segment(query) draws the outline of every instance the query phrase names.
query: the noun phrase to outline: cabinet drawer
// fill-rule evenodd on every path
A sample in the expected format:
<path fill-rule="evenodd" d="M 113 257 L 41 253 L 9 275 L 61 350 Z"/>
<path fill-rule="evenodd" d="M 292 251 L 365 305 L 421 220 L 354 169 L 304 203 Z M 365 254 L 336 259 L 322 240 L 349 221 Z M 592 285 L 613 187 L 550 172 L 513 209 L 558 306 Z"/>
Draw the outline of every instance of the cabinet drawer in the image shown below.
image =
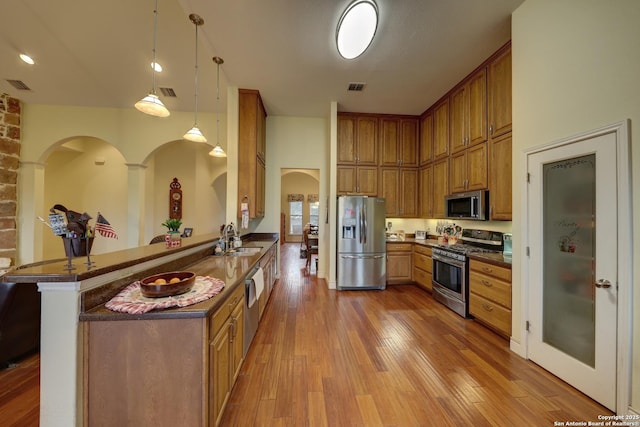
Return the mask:
<path fill-rule="evenodd" d="M 427 256 L 430 257 L 432 256 L 432 248 L 430 247 L 417 244 L 415 244 L 414 247 L 414 251 L 415 253 L 419 253 Z"/>
<path fill-rule="evenodd" d="M 226 299 L 222 305 L 209 319 L 209 339 L 213 339 L 217 333 L 227 322 L 227 320 L 239 301 L 244 297 L 245 288 L 244 283 L 236 288 Z"/>
<path fill-rule="evenodd" d="M 482 322 L 485 323 L 508 337 L 511 335 L 511 311 L 474 293 L 470 293 L 469 310 L 470 314 Z"/>
<path fill-rule="evenodd" d="M 414 253 L 413 256 L 413 266 L 421 269 L 429 273 L 432 273 L 432 258 L 428 256 L 418 253 Z"/>
<path fill-rule="evenodd" d="M 388 243 L 387 242 L 386 247 L 387 252 L 411 252 L 413 244 L 411 243 Z"/>
<path fill-rule="evenodd" d="M 474 270 L 470 271 L 470 291 L 476 294 L 484 297 L 509 309 L 511 308 L 511 284 L 502 280 L 489 276 L 481 274 Z"/>
<path fill-rule="evenodd" d="M 431 273 L 418 268 L 413 268 L 413 281 L 417 284 L 422 288 L 431 291 L 432 289 L 432 277 Z"/>
<path fill-rule="evenodd" d="M 511 281 L 511 269 L 494 265 L 471 259 L 470 262 L 470 270 L 472 270 L 501 279 L 510 283 Z"/>

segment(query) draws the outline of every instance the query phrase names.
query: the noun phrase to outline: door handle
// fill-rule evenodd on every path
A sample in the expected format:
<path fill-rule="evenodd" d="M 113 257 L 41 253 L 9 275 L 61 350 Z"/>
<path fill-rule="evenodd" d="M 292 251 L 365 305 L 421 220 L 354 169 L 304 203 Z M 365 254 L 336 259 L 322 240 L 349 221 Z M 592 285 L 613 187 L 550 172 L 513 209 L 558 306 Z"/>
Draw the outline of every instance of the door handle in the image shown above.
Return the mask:
<path fill-rule="evenodd" d="M 600 279 L 595 282 L 595 286 L 598 288 L 610 288 L 612 285 L 610 281 L 606 279 Z"/>

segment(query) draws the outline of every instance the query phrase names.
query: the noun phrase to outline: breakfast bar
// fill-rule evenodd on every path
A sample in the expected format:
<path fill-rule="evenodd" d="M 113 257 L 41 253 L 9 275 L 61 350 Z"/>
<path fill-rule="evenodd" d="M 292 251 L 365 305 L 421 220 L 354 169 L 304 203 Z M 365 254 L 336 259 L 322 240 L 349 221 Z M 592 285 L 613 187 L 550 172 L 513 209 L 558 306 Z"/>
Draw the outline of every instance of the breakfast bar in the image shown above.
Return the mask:
<path fill-rule="evenodd" d="M 41 344 L 41 426 L 124 425 L 121 419 L 136 420 L 135 425 L 215 425 L 227 399 L 243 357 L 242 333 L 245 290 L 244 279 L 260 266 L 264 272 L 264 291 L 256 304 L 263 310 L 277 273 L 278 234 L 260 233 L 243 238 L 245 246 L 257 249 L 213 256 L 213 248 L 218 236 L 213 234 L 185 238 L 181 247 L 167 248 L 163 245 L 149 245 L 91 257 L 94 265 L 87 266 L 84 258 L 73 258 L 74 270 L 68 270 L 67 261 L 40 263 L 11 271 L 2 277 L 3 282 L 22 283 L 37 283 L 42 303 Z M 130 284 L 148 276 L 170 271 L 191 271 L 198 276 L 212 278 L 225 285 L 217 295 L 195 304 L 138 314 L 111 311 L 104 305 Z"/>

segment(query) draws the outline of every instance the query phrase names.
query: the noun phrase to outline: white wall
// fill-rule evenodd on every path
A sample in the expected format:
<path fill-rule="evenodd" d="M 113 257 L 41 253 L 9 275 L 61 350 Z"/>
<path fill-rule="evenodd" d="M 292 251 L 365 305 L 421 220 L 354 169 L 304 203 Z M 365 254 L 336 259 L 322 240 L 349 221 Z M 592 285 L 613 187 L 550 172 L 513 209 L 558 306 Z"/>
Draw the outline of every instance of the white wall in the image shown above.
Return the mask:
<path fill-rule="evenodd" d="M 216 159 L 207 154 L 215 143 L 215 117 L 211 114 L 202 114 L 201 130 L 209 137 L 209 144 L 200 144 L 182 141 L 181 136 L 192 124 L 192 114 L 173 112 L 169 118 L 163 119 L 148 116 L 133 109 L 115 109 L 36 105 L 24 104 L 23 109 L 20 166 L 18 182 L 18 264 L 63 256 L 49 230 L 37 220 L 37 216 L 47 217 L 49 208 L 55 203 L 60 203 L 71 209 L 89 213 L 93 218 L 99 209 L 111 223 L 119 234 L 119 240 L 96 239 L 92 253 L 102 253 L 146 243 L 155 235 L 163 232 L 162 222 L 166 219 L 168 202 L 155 202 L 168 195 L 168 184 L 174 176 L 188 180 L 191 194 L 185 193 L 184 217 L 197 235 L 213 231 L 225 218 L 227 159 Z M 226 149 L 226 128 L 220 127 L 221 146 Z M 106 163 L 101 168 L 94 164 L 95 157 L 105 157 Z M 65 153 L 57 151 L 64 142 L 72 148 Z M 166 144 L 177 144 L 175 149 L 161 148 Z M 73 170 L 68 167 L 67 162 L 73 162 Z M 229 162 L 237 162 L 237 158 L 230 158 Z"/>
<path fill-rule="evenodd" d="M 122 155 L 109 144 L 103 141 L 92 138 L 81 138 L 73 141 L 73 149 L 63 149 L 53 152 L 47 160 L 45 168 L 44 205 L 47 210 L 40 215 L 47 220 L 48 210 L 56 204 L 61 204 L 67 208 L 81 213 L 86 212 L 93 218 L 88 224 L 95 226 L 98 210 L 109 221 L 119 235 L 119 239 L 105 238 L 97 235 L 94 240 L 91 254 L 98 254 L 124 249 L 127 235 L 126 205 L 121 202 L 104 202 L 122 200 L 127 191 L 127 170 Z M 43 259 L 65 258 L 65 254 L 61 238 L 46 229 L 43 238 Z M 96 163 L 96 159 L 104 160 L 103 164 Z"/>
<path fill-rule="evenodd" d="M 513 199 L 514 203 L 513 228 L 513 291 L 514 295 L 513 316 L 513 339 L 519 342 L 522 338 L 519 330 L 522 318 L 520 277 L 522 268 L 521 234 L 523 230 L 521 204 L 526 167 L 523 154 L 524 150 L 630 118 L 632 125 L 640 123 L 640 85 L 637 80 L 640 67 L 640 3 L 636 0 L 617 0 L 613 2 L 594 0 L 527 0 L 514 13 L 512 19 L 513 85 Z M 635 328 L 633 335 L 633 351 L 632 406 L 640 413 L 640 328 Z M 633 244 L 634 250 L 633 265 L 640 266 L 640 199 L 633 199 Z M 633 325 L 640 325 L 640 267 L 634 270 Z M 633 186 L 640 189 L 640 151 L 632 149 Z"/>
<path fill-rule="evenodd" d="M 281 169 L 316 169 L 320 170 L 319 181 L 319 191 L 321 219 L 319 250 L 322 255 L 328 246 L 328 232 L 327 227 L 323 227 L 325 216 L 326 202 L 329 195 L 328 185 L 329 181 L 328 161 L 329 155 L 329 136 L 327 130 L 327 119 L 323 118 L 268 116 L 267 121 L 266 186 L 266 213 L 264 219 L 252 221 L 253 232 L 278 232 L 280 227 L 280 217 Z M 328 262 L 328 256 L 319 256 L 318 277 L 324 277 Z"/>

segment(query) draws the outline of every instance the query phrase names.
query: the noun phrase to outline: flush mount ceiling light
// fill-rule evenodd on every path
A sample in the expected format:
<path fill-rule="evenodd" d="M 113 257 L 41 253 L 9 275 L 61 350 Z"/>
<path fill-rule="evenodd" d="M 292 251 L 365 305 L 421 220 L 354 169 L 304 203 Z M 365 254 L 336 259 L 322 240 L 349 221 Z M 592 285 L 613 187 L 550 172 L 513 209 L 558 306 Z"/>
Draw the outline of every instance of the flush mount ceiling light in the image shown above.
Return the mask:
<path fill-rule="evenodd" d="M 228 157 L 222 148 L 219 143 L 219 130 L 220 126 L 219 113 L 219 85 L 220 65 L 224 63 L 224 60 L 218 56 L 212 58 L 217 65 L 217 72 L 216 95 L 216 146 L 208 154 L 214 157 Z"/>
<path fill-rule="evenodd" d="M 28 55 L 23 53 L 19 55 L 19 56 L 22 61 L 30 65 L 34 65 L 35 63 L 35 61 Z"/>
<path fill-rule="evenodd" d="M 365 52 L 372 42 L 376 32 L 378 21 L 378 11 L 376 3 L 371 0 L 356 0 L 347 7 L 340 18 L 337 28 L 336 35 L 337 48 L 340 55 L 346 59 L 355 59 Z"/>
<path fill-rule="evenodd" d="M 159 63 L 155 62 L 153 62 L 151 63 L 151 67 L 154 71 L 158 72 L 162 72 L 163 68 L 162 67 Z"/>
<path fill-rule="evenodd" d="M 195 80 L 194 84 L 195 88 L 195 95 L 194 93 L 195 102 L 194 125 L 183 137 L 184 139 L 195 142 L 207 142 L 207 140 L 199 129 L 197 124 L 198 104 L 198 27 L 204 24 L 203 18 L 196 14 L 190 14 L 189 18 L 195 27 Z"/>
<path fill-rule="evenodd" d="M 135 104 L 135 108 L 146 114 L 158 117 L 167 117 L 171 114 L 156 94 L 156 89 L 155 76 L 156 70 L 152 65 L 152 87 L 150 93 Z M 153 52 L 153 59 L 152 64 L 156 64 L 156 50 L 157 28 L 157 17 L 158 13 L 157 10 L 158 0 L 155 1 L 154 16 Z"/>

